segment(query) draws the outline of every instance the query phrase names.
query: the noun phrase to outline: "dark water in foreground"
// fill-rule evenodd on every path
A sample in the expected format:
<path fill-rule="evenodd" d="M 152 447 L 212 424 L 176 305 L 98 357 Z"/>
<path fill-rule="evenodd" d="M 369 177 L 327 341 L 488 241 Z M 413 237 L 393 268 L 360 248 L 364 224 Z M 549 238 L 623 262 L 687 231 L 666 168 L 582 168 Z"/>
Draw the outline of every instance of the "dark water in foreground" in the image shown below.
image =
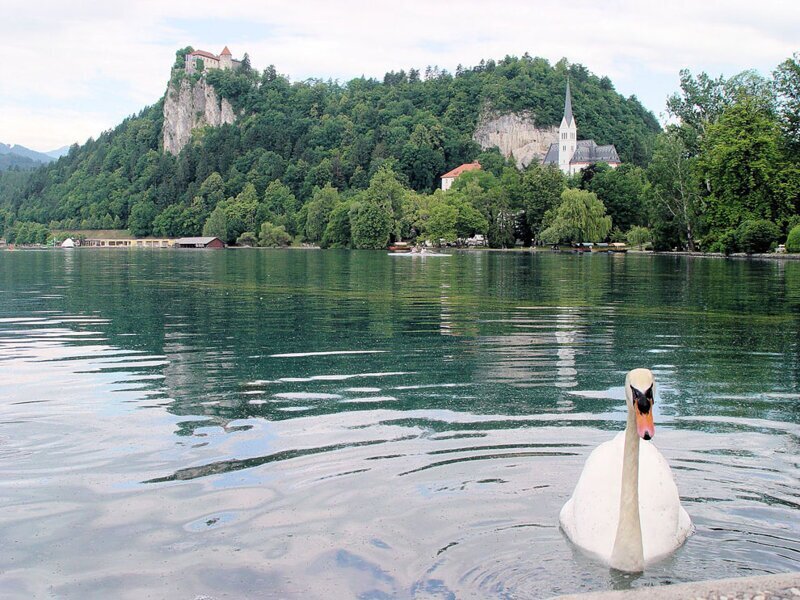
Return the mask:
<path fill-rule="evenodd" d="M 562 593 L 800 570 L 800 264 L 628 256 L 578 256 L 478 253 L 421 259 L 365 252 L 275 251 L 104 251 L 0 252 L 0 596 L 50 598 L 474 598 L 540 598 Z M 588 452 L 623 427 L 622 383 L 627 369 L 650 366 L 658 378 L 655 443 L 672 464 L 683 502 L 698 530 L 676 554 L 639 577 L 617 576 L 575 552 L 557 527 L 557 513 L 570 494 Z"/>

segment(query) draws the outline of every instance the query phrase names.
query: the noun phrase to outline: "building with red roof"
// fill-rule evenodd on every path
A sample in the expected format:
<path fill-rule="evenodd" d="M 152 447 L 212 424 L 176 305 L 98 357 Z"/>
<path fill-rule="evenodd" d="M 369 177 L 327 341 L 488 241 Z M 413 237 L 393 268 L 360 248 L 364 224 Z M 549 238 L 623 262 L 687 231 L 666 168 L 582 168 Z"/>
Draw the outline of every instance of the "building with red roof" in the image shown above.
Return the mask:
<path fill-rule="evenodd" d="M 226 45 L 219 56 L 203 50 L 195 50 L 189 53 L 185 57 L 185 70 L 189 74 L 215 69 L 221 69 L 225 70 L 238 68 L 242 62 L 233 59 L 230 51 Z"/>
<path fill-rule="evenodd" d="M 441 189 L 446 191 L 451 187 L 456 178 L 465 172 L 475 170 L 481 170 L 481 165 L 477 162 L 463 164 L 448 172 L 441 176 Z"/>

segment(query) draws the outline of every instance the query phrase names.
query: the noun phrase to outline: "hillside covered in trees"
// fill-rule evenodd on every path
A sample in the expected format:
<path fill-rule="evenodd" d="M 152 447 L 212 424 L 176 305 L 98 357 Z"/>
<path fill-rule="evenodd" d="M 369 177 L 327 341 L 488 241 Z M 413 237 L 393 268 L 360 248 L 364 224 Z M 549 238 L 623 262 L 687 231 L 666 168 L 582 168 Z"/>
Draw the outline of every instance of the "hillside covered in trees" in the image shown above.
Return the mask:
<path fill-rule="evenodd" d="M 281 245 L 302 241 L 329 247 L 381 248 L 394 239 L 451 241 L 482 233 L 495 248 L 518 244 L 624 240 L 661 249 L 679 248 L 747 252 L 762 251 L 783 240 L 800 221 L 800 154 L 799 150 L 800 64 L 796 55 L 778 66 L 770 79 L 749 71 L 728 79 L 681 72 L 681 89 L 666 102 L 671 121 L 665 132 L 635 98 L 624 99 L 609 82 L 563 60 L 552 66 L 543 59 L 509 57 L 450 74 L 436 69 L 385 74 L 384 81 L 361 78 L 345 83 L 314 80 L 293 83 L 270 67 L 259 74 L 244 60 L 242 69 L 187 76 L 175 68 L 172 79 L 203 77 L 239 114 L 234 124 L 198 129 L 177 157 L 161 150 L 164 99 L 50 165 L 30 173 L 9 173 L 0 177 L 0 234 L 12 241 L 44 241 L 50 229 L 127 228 L 137 236 L 217 235 L 230 243 Z M 624 164 L 615 170 L 599 163 L 568 179 L 556 168 L 532 164 L 522 172 L 495 150 L 482 151 L 471 138 L 481 113 L 531 112 L 539 126 L 557 125 L 561 118 L 566 80 L 570 79 L 579 137 L 615 144 Z M 483 169 L 461 175 L 447 193 L 437 189 L 440 174 L 477 158 Z M 176 67 L 181 66 L 186 49 L 177 52 Z"/>
<path fill-rule="evenodd" d="M 210 71 L 206 76 L 222 96 L 231 100 L 240 116 L 234 125 L 197 131 L 192 144 L 175 158 L 160 151 L 163 99 L 94 140 L 74 149 L 59 162 L 32 175 L 22 187 L 17 181 L 1 183 L 2 206 L 13 220 L 30 221 L 62 227 L 106 228 L 127 226 L 135 207 L 154 218 L 169 207 L 190 208 L 202 185 L 214 173 L 221 175 L 224 198 L 237 196 L 251 182 L 260 198 L 275 179 L 286 185 L 301 205 L 311 198 L 314 188 L 330 185 L 345 194 L 364 189 L 381 166 L 390 165 L 403 184 L 418 192 L 432 192 L 441 174 L 462 163 L 476 159 L 481 149 L 471 140 L 480 112 L 487 108 L 500 112 L 531 110 L 540 126 L 557 125 L 562 117 L 565 80 L 570 77 L 581 134 L 603 143 L 615 143 L 623 160 L 645 165 L 659 127 L 656 119 L 633 98 L 627 100 L 615 92 L 609 79 L 593 76 L 585 68 L 562 61 L 556 65 L 527 57 L 483 62 L 476 67 L 451 74 L 435 69 L 385 74 L 383 82 L 359 77 L 344 84 L 331 81 L 311 80 L 293 83 L 270 67 L 260 74 L 246 64 L 238 71 Z M 179 51 L 175 65 L 180 65 L 186 49 Z M 149 226 L 136 228 L 145 233 Z"/>

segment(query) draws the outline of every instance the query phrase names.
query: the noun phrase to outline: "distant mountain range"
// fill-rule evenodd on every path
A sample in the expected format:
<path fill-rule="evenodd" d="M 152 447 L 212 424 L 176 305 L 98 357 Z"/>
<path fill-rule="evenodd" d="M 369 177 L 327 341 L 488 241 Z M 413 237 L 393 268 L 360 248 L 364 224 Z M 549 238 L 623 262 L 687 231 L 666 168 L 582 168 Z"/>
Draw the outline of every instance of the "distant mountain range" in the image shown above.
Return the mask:
<path fill-rule="evenodd" d="M 15 144 L 11 145 L 0 142 L 0 171 L 16 168 L 24 170 L 33 169 L 45 164 L 49 163 L 68 153 L 70 146 L 66 146 L 50 151 L 44 153 L 31 150 L 23 146 Z"/>

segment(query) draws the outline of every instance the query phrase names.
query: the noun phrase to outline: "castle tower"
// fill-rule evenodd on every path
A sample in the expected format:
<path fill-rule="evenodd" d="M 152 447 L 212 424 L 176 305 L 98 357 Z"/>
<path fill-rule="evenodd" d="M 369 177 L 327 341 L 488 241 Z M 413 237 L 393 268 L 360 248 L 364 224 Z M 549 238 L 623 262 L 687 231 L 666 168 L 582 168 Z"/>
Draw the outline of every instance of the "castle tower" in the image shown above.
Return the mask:
<path fill-rule="evenodd" d="M 227 69 L 232 69 L 232 56 L 230 51 L 227 46 L 225 46 L 219 57 L 220 68 L 224 70 Z"/>
<path fill-rule="evenodd" d="M 577 143 L 577 128 L 575 120 L 572 113 L 572 107 L 569 80 L 567 80 L 566 90 L 564 115 L 559 128 L 558 164 L 560 169 L 566 174 L 570 174 L 570 162 L 575 152 Z"/>

